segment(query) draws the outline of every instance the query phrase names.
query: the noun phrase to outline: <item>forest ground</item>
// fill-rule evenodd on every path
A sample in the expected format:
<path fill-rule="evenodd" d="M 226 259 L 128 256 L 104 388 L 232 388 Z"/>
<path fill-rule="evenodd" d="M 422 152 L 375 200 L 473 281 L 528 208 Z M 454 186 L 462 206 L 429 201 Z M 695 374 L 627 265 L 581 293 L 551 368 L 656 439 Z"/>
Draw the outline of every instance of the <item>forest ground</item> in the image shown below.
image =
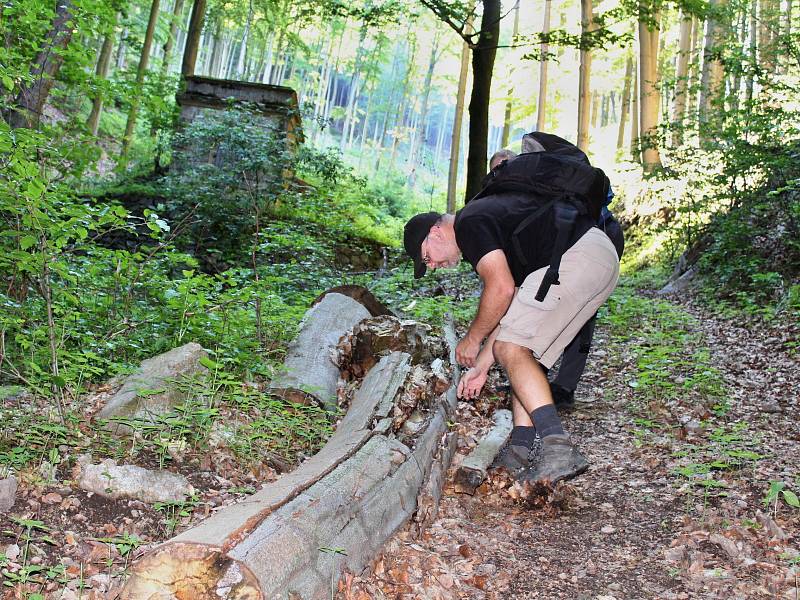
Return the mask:
<path fill-rule="evenodd" d="M 577 392 L 578 406 L 564 423 L 592 464 L 588 472 L 545 496 L 524 497 L 505 475 L 496 473 L 471 497 L 446 487 L 437 521 L 419 536 L 409 527 L 394 537 L 369 573 L 340 583 L 340 598 L 558 598 L 581 599 L 776 598 L 797 600 L 800 563 L 800 510 L 789 505 L 783 495 L 767 498 L 772 481 L 782 481 L 797 491 L 799 468 L 800 367 L 797 353 L 798 323 L 776 321 L 741 323 L 711 313 L 687 296 L 661 300 L 646 292 L 627 290 L 598 328 L 586 373 Z M 490 383 L 476 404 L 460 403 L 460 446 L 453 469 L 490 424 L 488 416 L 501 399 Z"/>
<path fill-rule="evenodd" d="M 800 487 L 798 463 L 800 369 L 798 365 L 800 325 L 784 312 L 768 320 L 712 313 L 689 295 L 662 299 L 627 280 L 615 293 L 602 312 L 588 368 L 577 393 L 578 407 L 564 423 L 592 464 L 589 472 L 545 495 L 529 495 L 496 471 L 472 498 L 446 486 L 437 520 L 419 536 L 410 526 L 396 535 L 366 573 L 341 581 L 340 600 L 383 598 L 593 598 L 776 598 L 797 600 L 800 565 L 800 510 L 789 503 Z M 105 452 L 98 434 L 86 427 L 75 448 L 63 446 L 55 478 L 35 474 L 21 480 L 14 510 L 0 519 L 0 547 L 5 547 L 3 598 L 114 599 L 130 563 L 154 545 L 280 476 L 273 467 L 245 462 L 229 447 L 216 447 L 212 453 L 190 450 L 169 464 L 188 475 L 197 492 L 188 503 L 151 505 L 132 500 L 108 500 L 85 492 L 72 485 L 67 457 L 86 451 Z M 454 469 L 490 426 L 493 409 L 506 403 L 503 374 L 494 371 L 481 399 L 458 407 L 459 450 Z M 467 297 L 475 293 L 457 272 L 429 291 Z M 87 422 L 114 389 L 104 384 L 80 402 Z M 242 418 L 241 413 L 221 407 L 223 423 Z M 136 461 L 155 454 L 145 446 Z M 773 487 L 771 482 L 783 482 L 787 495 Z"/>

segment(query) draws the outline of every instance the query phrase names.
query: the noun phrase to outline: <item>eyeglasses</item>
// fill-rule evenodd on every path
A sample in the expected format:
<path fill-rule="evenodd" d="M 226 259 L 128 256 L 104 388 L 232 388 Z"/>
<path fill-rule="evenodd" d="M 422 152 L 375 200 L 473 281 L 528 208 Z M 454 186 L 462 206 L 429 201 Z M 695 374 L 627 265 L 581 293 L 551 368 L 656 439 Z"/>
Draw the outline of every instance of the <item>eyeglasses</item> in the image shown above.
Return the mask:
<path fill-rule="evenodd" d="M 430 267 L 431 265 L 431 260 L 429 255 L 427 251 L 423 250 L 422 248 L 428 241 L 428 237 L 426 236 L 423 241 L 421 245 L 421 256 L 423 264 Z"/>

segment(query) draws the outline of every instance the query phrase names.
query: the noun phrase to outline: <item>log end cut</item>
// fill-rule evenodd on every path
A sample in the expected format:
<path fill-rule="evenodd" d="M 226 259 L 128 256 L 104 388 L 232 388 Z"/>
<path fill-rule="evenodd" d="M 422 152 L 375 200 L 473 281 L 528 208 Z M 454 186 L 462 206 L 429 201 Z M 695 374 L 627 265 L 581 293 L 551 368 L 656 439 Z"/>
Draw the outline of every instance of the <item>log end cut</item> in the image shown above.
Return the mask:
<path fill-rule="evenodd" d="M 121 600 L 264 600 L 254 575 L 247 567 L 224 554 L 218 549 L 196 544 L 170 543 L 147 555 L 133 566 L 131 575 L 119 596 Z"/>

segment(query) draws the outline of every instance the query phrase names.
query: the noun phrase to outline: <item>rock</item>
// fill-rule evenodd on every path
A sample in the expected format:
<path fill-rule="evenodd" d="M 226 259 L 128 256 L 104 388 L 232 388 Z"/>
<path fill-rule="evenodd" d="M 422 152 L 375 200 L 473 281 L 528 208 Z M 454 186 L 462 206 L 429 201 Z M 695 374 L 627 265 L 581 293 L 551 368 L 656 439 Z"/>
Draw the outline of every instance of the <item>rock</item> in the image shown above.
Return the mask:
<path fill-rule="evenodd" d="M 5 479 L 0 480 L 0 512 L 7 512 L 14 506 L 18 484 L 15 477 L 12 476 Z"/>
<path fill-rule="evenodd" d="M 110 459 L 98 464 L 83 464 L 81 470 L 78 483 L 82 489 L 111 499 L 130 498 L 137 499 L 147 503 L 162 502 L 184 502 L 195 490 L 183 476 L 166 471 L 152 471 L 133 465 L 117 465 L 116 461 Z"/>
<path fill-rule="evenodd" d="M 615 532 L 616 528 L 615 527 L 610 525 L 606 525 L 601 528 L 601 533 L 606 534 L 610 534 Z"/>
<path fill-rule="evenodd" d="M 115 417 L 129 419 L 141 419 L 153 423 L 154 417 L 168 413 L 177 405 L 186 400 L 185 394 L 172 382 L 178 378 L 207 370 L 199 362 L 208 355 L 199 344 L 189 343 L 142 362 L 139 369 L 127 378 L 120 389 L 96 416 L 101 419 L 111 419 Z M 109 421 L 107 428 L 117 433 L 128 433 L 132 431 L 128 425 Z"/>
<path fill-rule="evenodd" d="M 63 499 L 61 495 L 55 492 L 51 492 L 43 496 L 41 500 L 44 504 L 53 505 L 61 503 Z"/>

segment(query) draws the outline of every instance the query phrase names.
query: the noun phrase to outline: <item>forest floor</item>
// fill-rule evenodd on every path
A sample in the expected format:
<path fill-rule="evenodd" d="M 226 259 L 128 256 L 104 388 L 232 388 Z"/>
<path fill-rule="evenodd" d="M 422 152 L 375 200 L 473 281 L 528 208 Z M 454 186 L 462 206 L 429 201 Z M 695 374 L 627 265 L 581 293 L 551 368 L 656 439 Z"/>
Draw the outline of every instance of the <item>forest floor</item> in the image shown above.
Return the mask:
<path fill-rule="evenodd" d="M 800 509 L 791 506 L 800 485 L 798 450 L 800 406 L 799 325 L 783 317 L 742 323 L 713 315 L 689 298 L 661 299 L 628 286 L 618 289 L 601 317 L 587 371 L 577 392 L 578 408 L 565 417 L 565 425 L 591 462 L 589 472 L 543 496 L 523 496 L 506 475 L 495 472 L 473 497 L 446 488 L 436 521 L 419 536 L 410 528 L 397 533 L 365 575 L 347 577 L 341 582 L 340 600 L 383 598 L 617 598 L 776 598 L 797 600 L 800 565 Z M 75 440 L 42 458 L 39 470 L 21 478 L 14 510 L 0 518 L 0 565 L 3 576 L 2 598 L 114 599 L 130 563 L 149 548 L 280 476 L 274 468 L 243 462 L 231 448 L 216 447 L 214 452 L 191 451 L 166 463 L 170 469 L 184 471 L 197 492 L 186 503 L 151 505 L 133 500 L 108 500 L 76 488 L 68 466 L 79 452 L 105 453 L 97 444 L 111 444 L 81 424 Z M 459 406 L 459 448 L 454 469 L 490 426 L 493 409 L 506 403 L 503 374 L 494 371 L 482 398 Z M 113 390 L 101 385 L 81 405 L 86 423 Z M 223 407 L 221 419 L 226 422 L 244 417 Z M 136 460 L 153 459 L 153 448 L 145 447 Z"/>
<path fill-rule="evenodd" d="M 459 494 L 449 485 L 441 502 L 438 519 L 418 537 L 410 527 L 394 537 L 368 573 L 340 583 L 341 599 L 406 598 L 558 598 L 581 599 L 776 598 L 797 600 L 800 565 L 800 508 L 791 506 L 800 485 L 800 398 L 800 367 L 797 323 L 741 324 L 714 315 L 687 298 L 658 299 L 630 290 L 619 296 L 596 334 L 588 369 L 577 392 L 577 409 L 565 417 L 565 425 L 592 464 L 588 472 L 544 496 L 524 497 L 504 474 L 492 474 L 473 496 Z M 453 469 L 488 426 L 492 409 L 506 401 L 491 389 L 491 381 L 476 404 L 460 404 L 460 447 Z"/>

